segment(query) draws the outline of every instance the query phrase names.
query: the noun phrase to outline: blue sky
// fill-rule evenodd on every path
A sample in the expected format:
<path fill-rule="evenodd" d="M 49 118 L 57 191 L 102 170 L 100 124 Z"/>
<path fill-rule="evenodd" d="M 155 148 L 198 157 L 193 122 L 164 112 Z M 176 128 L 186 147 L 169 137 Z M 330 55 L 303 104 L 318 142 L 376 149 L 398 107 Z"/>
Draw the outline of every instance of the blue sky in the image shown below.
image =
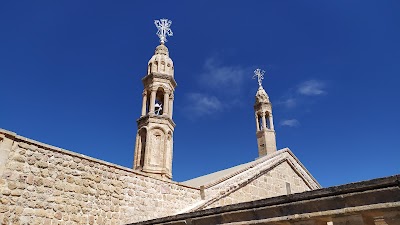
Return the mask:
<path fill-rule="evenodd" d="M 399 103 L 400 63 L 400 1 L 312 1 L 35 1 L 0 1 L 0 79 L 1 89 L 0 127 L 39 141 L 128 167 L 132 167 L 136 123 L 141 111 L 142 78 L 146 72 L 147 63 L 158 44 L 154 19 L 171 18 L 174 35 L 167 43 L 175 68 L 175 78 L 178 84 L 175 94 L 174 115 L 175 122 L 173 174 L 174 180 L 182 181 L 253 160 L 257 157 L 257 149 L 253 105 L 258 82 L 252 79 L 254 69 L 260 67 L 266 71 L 264 86 L 272 101 L 278 148 L 289 147 L 324 187 L 400 173 Z"/>

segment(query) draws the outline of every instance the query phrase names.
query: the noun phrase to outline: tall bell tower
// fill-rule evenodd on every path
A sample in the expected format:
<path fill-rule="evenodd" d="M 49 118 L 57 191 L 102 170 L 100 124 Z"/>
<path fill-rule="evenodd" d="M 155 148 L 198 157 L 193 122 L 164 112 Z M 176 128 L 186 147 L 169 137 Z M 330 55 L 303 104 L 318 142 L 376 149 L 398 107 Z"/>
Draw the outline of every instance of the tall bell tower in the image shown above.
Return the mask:
<path fill-rule="evenodd" d="M 166 178 L 172 179 L 173 134 L 175 125 L 174 121 L 172 120 L 174 92 L 177 85 L 174 76 L 174 68 L 172 59 L 170 58 L 168 49 L 165 45 L 166 40 L 166 36 L 172 36 L 173 34 L 170 28 L 172 22 L 166 19 L 154 20 L 158 30 L 157 34 L 160 39 L 160 45 L 155 48 L 155 53 L 148 62 L 147 73 L 142 79 L 144 85 L 141 116 L 137 121 L 138 130 L 137 132 L 133 167 L 137 170 L 147 173 Z"/>
<path fill-rule="evenodd" d="M 268 95 L 262 86 L 262 81 L 264 78 L 263 76 L 265 72 L 257 68 L 254 72 L 256 74 L 252 77 L 258 79 L 259 87 L 255 97 L 255 105 L 254 105 L 256 124 L 256 134 L 258 146 L 259 157 L 267 155 L 277 151 L 276 143 L 276 139 L 273 121 L 272 110 L 272 106 Z"/>

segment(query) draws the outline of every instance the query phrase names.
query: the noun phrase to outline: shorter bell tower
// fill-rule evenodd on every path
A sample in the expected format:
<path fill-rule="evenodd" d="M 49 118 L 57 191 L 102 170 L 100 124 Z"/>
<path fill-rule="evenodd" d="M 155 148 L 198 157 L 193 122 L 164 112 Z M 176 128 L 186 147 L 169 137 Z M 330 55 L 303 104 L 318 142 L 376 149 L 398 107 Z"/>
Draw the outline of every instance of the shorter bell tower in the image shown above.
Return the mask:
<path fill-rule="evenodd" d="M 262 81 L 264 78 L 263 76 L 265 72 L 257 68 L 254 72 L 255 74 L 253 78 L 257 78 L 258 80 L 259 87 L 255 97 L 255 105 L 254 105 L 256 125 L 256 134 L 258 146 L 259 157 L 261 157 L 273 153 L 277 151 L 276 142 L 276 138 L 273 121 L 272 110 L 272 106 L 268 95 L 262 86 Z"/>
<path fill-rule="evenodd" d="M 155 53 L 148 62 L 147 73 L 142 79 L 144 85 L 141 116 L 137 121 L 138 130 L 137 132 L 133 167 L 137 170 L 147 173 L 165 178 L 172 179 L 173 134 L 175 125 L 174 121 L 172 120 L 174 92 L 177 85 L 174 78 L 174 68 L 172 59 L 170 58 L 168 49 L 165 45 L 167 35 L 172 37 L 172 32 L 170 28 L 171 21 L 166 19 L 163 19 L 154 21 L 158 29 L 157 35 L 160 37 L 160 45 L 156 47 Z"/>

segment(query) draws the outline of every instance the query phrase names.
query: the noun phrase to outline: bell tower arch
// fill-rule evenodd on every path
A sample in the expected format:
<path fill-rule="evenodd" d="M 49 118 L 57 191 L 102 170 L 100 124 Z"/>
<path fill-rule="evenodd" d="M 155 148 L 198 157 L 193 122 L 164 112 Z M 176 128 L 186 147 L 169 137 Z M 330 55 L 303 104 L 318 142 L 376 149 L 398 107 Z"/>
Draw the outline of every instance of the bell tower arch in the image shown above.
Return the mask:
<path fill-rule="evenodd" d="M 165 45 L 167 35 L 172 36 L 172 32 L 169 27 L 172 21 L 164 19 L 154 21 L 158 29 L 157 33 L 160 39 L 160 45 L 156 47 L 155 53 L 148 62 L 147 73 L 142 79 L 144 87 L 142 95 L 142 106 L 141 115 L 137 122 L 138 129 L 137 133 L 133 166 L 134 169 L 147 173 L 167 178 L 172 179 L 172 163 L 173 135 L 175 124 L 172 118 L 174 94 L 175 88 L 177 85 L 174 76 L 174 71 L 173 62 L 169 55 L 168 49 Z"/>

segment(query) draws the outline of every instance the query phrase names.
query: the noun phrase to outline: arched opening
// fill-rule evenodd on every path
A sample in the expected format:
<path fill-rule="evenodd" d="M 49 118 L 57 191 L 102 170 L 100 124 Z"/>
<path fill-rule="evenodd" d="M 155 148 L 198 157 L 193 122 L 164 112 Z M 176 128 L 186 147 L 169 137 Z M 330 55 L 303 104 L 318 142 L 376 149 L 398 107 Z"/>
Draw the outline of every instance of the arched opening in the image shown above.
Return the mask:
<path fill-rule="evenodd" d="M 145 154 L 146 144 L 147 130 L 145 129 L 141 129 L 139 132 L 139 147 L 138 149 L 140 153 L 139 154 L 139 163 L 138 167 L 141 168 L 143 168 L 145 161 Z"/>
<path fill-rule="evenodd" d="M 150 109 L 151 96 L 151 92 L 149 91 L 147 91 L 147 95 L 145 96 L 147 96 L 146 107 L 146 115 L 149 113 Z"/>
<path fill-rule="evenodd" d="M 152 72 L 158 72 L 158 63 L 156 60 L 152 65 L 151 73 Z"/>
<path fill-rule="evenodd" d="M 263 128 L 262 116 L 259 114 L 258 113 L 257 118 L 259 129 L 260 130 L 264 129 Z"/>
<path fill-rule="evenodd" d="M 171 72 L 171 64 L 169 62 L 167 65 L 167 71 L 165 72 L 169 72 L 167 73 Z"/>
<path fill-rule="evenodd" d="M 161 63 L 161 71 L 164 72 L 166 71 L 165 64 L 165 63 L 163 60 Z"/>
<path fill-rule="evenodd" d="M 159 88 L 156 93 L 155 108 L 155 112 L 153 112 L 157 115 L 161 115 L 163 114 L 164 104 L 163 106 L 164 102 L 164 90 L 161 88 Z"/>
<path fill-rule="evenodd" d="M 266 125 L 267 129 L 271 129 L 270 118 L 269 119 L 270 116 L 268 112 L 266 114 Z"/>
<path fill-rule="evenodd" d="M 148 73 L 149 75 L 152 71 L 152 63 L 149 63 L 148 68 Z"/>

